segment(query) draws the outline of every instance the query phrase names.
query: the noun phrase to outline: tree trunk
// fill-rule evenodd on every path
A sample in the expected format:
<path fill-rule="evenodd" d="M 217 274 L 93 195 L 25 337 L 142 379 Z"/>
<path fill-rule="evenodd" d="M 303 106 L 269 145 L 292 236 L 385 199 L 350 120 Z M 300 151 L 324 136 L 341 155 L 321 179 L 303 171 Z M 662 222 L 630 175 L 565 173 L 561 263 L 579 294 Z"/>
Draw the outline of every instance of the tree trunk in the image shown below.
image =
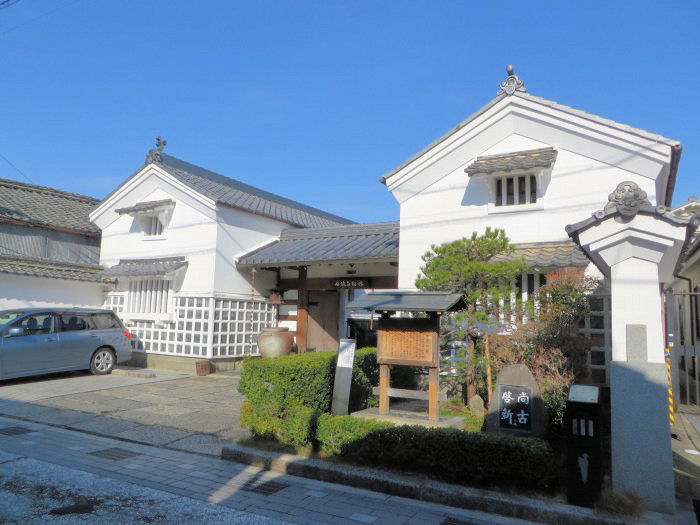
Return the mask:
<path fill-rule="evenodd" d="M 467 365 L 466 370 L 466 402 L 476 394 L 475 375 L 476 377 L 474 364 L 475 348 L 474 340 L 470 337 L 468 343 L 466 354 Z"/>
<path fill-rule="evenodd" d="M 485 334 L 484 339 L 484 355 L 486 362 L 486 378 L 487 398 L 487 402 L 490 407 L 491 402 L 492 390 L 492 373 L 490 359 L 489 336 Z"/>

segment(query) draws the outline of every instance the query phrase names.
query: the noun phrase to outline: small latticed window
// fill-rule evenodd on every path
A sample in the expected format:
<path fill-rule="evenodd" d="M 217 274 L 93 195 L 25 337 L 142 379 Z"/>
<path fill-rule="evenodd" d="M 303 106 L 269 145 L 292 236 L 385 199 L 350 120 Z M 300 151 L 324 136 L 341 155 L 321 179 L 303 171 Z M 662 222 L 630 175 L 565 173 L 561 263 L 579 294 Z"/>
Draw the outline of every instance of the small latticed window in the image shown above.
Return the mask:
<path fill-rule="evenodd" d="M 537 179 L 535 175 L 518 175 L 516 176 L 506 176 L 497 178 L 495 182 L 495 206 L 505 206 L 514 205 L 533 204 L 537 202 Z"/>
<path fill-rule="evenodd" d="M 158 236 L 163 234 L 163 224 L 157 215 L 153 215 L 144 218 L 145 222 L 145 227 L 144 231 L 147 236 Z"/>

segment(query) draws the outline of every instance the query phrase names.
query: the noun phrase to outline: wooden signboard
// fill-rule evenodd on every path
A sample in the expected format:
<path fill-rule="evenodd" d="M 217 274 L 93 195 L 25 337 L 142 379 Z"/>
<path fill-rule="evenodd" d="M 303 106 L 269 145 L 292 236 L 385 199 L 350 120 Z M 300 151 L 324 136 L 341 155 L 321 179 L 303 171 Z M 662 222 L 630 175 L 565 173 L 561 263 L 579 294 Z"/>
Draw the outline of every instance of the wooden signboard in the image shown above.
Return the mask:
<path fill-rule="evenodd" d="M 379 414 L 384 415 L 389 413 L 390 365 L 419 366 L 429 368 L 429 389 L 427 394 L 429 419 L 438 421 L 439 361 L 439 316 L 432 315 L 428 318 L 391 318 L 385 315 L 380 319 L 378 329 L 378 348 L 377 359 L 380 366 L 379 397 Z"/>
<path fill-rule="evenodd" d="M 382 318 L 379 323 L 378 332 L 378 352 L 377 359 L 380 364 L 391 364 L 411 366 L 436 367 L 439 365 L 439 323 L 434 318 L 418 319 Z"/>

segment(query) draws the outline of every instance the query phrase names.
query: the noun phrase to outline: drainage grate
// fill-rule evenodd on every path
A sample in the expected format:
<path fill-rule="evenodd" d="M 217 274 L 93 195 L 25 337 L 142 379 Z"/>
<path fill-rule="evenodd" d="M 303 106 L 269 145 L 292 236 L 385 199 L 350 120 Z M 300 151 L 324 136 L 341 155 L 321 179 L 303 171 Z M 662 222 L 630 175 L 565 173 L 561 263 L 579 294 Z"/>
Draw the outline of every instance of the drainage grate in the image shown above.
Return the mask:
<path fill-rule="evenodd" d="M 440 525 L 468 525 L 472 522 L 471 521 L 463 520 L 453 517 L 449 516 L 444 520 L 442 521 Z"/>
<path fill-rule="evenodd" d="M 30 433 L 36 431 L 22 427 L 5 427 L 0 429 L 0 434 L 8 436 L 13 436 L 25 434 Z"/>
<path fill-rule="evenodd" d="M 91 452 L 87 453 L 87 454 L 95 456 L 101 458 L 117 461 L 135 457 L 142 454 L 128 450 L 115 447 Z"/>
<path fill-rule="evenodd" d="M 276 493 L 288 487 L 290 485 L 283 483 L 271 481 L 256 484 L 252 481 L 249 481 L 241 487 L 241 490 L 252 492 L 259 494 L 266 495 L 271 495 Z"/>

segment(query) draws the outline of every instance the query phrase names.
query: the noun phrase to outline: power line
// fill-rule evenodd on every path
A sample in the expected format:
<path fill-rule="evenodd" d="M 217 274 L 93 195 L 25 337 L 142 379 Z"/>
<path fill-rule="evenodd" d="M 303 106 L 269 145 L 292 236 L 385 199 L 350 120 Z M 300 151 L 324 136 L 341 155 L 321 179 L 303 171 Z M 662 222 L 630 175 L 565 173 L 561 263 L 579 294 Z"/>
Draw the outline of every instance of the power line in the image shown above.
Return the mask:
<path fill-rule="evenodd" d="M 19 2 L 21 0 L 0 0 L 0 10 L 3 9 L 7 8 Z"/>
<path fill-rule="evenodd" d="M 32 184 L 34 184 L 34 182 L 21 170 L 2 154 L 0 154 L 0 157 L 25 178 Z"/>
<path fill-rule="evenodd" d="M 44 17 L 54 13 L 62 9 L 78 2 L 80 0 L 73 0 L 64 2 L 58 5 L 54 8 L 46 11 L 26 21 L 9 28 L 1 32 L 0 33 L 0 37 L 36 21 Z M 10 1 L 14 2 L 20 0 L 0 0 L 0 8 L 2 8 L 2 1 Z"/>

